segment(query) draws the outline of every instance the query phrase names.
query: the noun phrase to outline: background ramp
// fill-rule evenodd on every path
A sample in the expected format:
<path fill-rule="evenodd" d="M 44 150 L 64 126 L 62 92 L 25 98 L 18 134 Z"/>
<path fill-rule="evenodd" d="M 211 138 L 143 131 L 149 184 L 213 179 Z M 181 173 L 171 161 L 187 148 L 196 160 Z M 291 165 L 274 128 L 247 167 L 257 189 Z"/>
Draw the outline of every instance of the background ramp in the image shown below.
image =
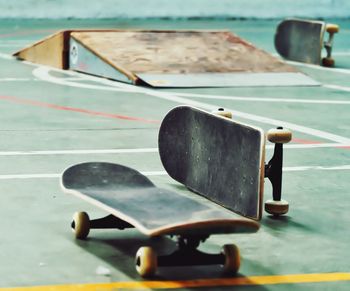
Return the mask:
<path fill-rule="evenodd" d="M 55 47 L 50 52 L 55 55 L 59 51 L 60 55 L 54 63 L 55 67 L 73 70 L 133 84 L 157 87 L 222 87 L 319 85 L 315 81 L 278 59 L 263 51 L 228 31 L 129 31 L 113 30 L 87 31 L 78 30 L 62 32 L 60 36 L 51 36 L 46 46 L 50 44 Z M 28 58 L 28 55 L 38 55 L 44 51 L 46 40 L 16 54 L 19 58 L 50 65 L 44 52 L 42 56 Z M 53 42 L 56 38 L 64 42 L 60 41 Z"/>

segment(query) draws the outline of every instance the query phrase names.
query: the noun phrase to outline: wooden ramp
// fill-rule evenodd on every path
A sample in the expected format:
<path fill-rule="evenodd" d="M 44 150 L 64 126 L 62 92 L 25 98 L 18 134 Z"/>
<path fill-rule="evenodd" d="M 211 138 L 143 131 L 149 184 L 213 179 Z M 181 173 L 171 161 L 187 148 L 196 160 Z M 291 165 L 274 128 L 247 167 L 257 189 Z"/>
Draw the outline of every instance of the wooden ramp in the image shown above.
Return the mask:
<path fill-rule="evenodd" d="M 149 85 L 155 87 L 209 87 L 264 86 L 282 86 L 319 85 L 315 81 L 276 58 L 261 50 L 230 32 L 226 31 L 133 31 L 111 30 L 72 30 L 68 31 L 61 31 L 14 54 L 17 58 L 62 69 L 68 69 L 86 73 L 124 82 L 140 85 Z"/>

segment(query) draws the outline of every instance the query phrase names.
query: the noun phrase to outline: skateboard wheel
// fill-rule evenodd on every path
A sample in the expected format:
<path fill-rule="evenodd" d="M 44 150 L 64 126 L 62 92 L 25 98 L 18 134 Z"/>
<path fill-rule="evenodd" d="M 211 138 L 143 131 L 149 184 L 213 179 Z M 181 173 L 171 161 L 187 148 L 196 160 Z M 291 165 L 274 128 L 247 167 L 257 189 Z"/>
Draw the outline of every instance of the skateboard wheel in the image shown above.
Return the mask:
<path fill-rule="evenodd" d="M 238 272 L 240 265 L 240 253 L 239 249 L 236 245 L 232 244 L 228 244 L 223 246 L 223 253 L 225 257 L 225 263 L 223 267 L 225 273 L 231 274 L 235 274 Z"/>
<path fill-rule="evenodd" d="M 157 267 L 157 255 L 153 248 L 149 247 L 142 247 L 137 250 L 135 261 L 136 269 L 140 276 L 145 277 L 150 277 L 154 275 L 156 271 Z"/>
<path fill-rule="evenodd" d="M 265 211 L 270 214 L 277 216 L 286 214 L 287 213 L 289 209 L 289 205 L 287 201 L 283 200 L 278 201 L 272 200 L 267 200 L 265 203 Z"/>
<path fill-rule="evenodd" d="M 322 65 L 326 67 L 334 67 L 335 63 L 334 59 L 332 58 L 323 58 L 322 61 Z"/>
<path fill-rule="evenodd" d="M 339 31 L 339 26 L 335 24 L 327 24 L 326 27 L 326 31 L 329 33 L 338 33 Z"/>
<path fill-rule="evenodd" d="M 75 234 L 75 238 L 78 239 L 84 239 L 88 236 L 90 229 L 90 220 L 88 214 L 85 212 L 76 212 L 73 217 L 72 228 Z"/>
<path fill-rule="evenodd" d="M 218 108 L 218 110 L 215 110 L 211 112 L 214 114 L 219 115 L 227 118 L 232 119 L 232 114 L 231 112 L 226 110 L 223 108 Z"/>
<path fill-rule="evenodd" d="M 290 130 L 281 128 L 278 128 L 274 129 L 270 129 L 267 133 L 267 138 L 270 142 L 275 143 L 286 143 L 290 142 L 292 138 L 292 134 Z"/>

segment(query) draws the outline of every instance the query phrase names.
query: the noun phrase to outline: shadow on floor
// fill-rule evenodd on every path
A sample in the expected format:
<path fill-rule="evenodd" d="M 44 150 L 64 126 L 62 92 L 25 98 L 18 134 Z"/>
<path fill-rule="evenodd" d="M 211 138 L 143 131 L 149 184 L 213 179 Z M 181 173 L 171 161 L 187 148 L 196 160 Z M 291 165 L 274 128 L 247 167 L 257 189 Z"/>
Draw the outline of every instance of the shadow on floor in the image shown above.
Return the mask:
<path fill-rule="evenodd" d="M 125 274 L 136 281 L 142 280 L 135 269 L 135 255 L 138 249 L 142 246 L 152 246 L 160 254 L 168 254 L 176 249 L 176 245 L 174 241 L 167 237 L 161 237 L 149 238 L 139 233 L 135 230 L 128 230 L 124 231 L 118 231 L 109 233 L 105 232 L 90 234 L 90 236 L 86 241 L 76 240 L 76 244 L 82 248 L 105 262 L 119 271 Z M 184 280 L 194 280 L 203 279 L 210 283 L 210 279 L 227 279 L 232 278 L 223 275 L 221 266 L 215 265 L 211 266 L 170 267 L 159 267 L 156 276 L 149 280 L 173 281 Z M 210 290 L 239 289 L 244 288 L 244 290 L 259 290 L 263 291 L 268 289 L 262 286 L 219 286 L 214 286 L 206 287 L 205 282 L 202 288 Z M 198 290 L 198 288 L 184 288 L 187 290 Z M 238 274 L 237 277 L 245 277 L 241 274 Z"/>

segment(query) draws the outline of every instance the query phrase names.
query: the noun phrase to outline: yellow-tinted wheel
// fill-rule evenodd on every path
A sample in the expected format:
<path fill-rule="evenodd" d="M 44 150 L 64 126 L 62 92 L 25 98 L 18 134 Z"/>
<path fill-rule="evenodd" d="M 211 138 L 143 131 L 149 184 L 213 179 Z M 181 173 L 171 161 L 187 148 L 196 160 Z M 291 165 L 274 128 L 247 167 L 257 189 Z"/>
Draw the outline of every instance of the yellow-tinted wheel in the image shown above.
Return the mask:
<path fill-rule="evenodd" d="M 278 201 L 272 200 L 267 200 L 265 203 L 265 211 L 270 214 L 277 216 L 286 214 L 288 212 L 289 208 L 289 204 L 287 201 L 283 200 Z"/>
<path fill-rule="evenodd" d="M 88 214 L 85 212 L 76 212 L 73 217 L 72 228 L 72 229 L 75 234 L 75 238 L 78 239 L 84 239 L 88 236 L 90 229 L 90 220 Z"/>
<path fill-rule="evenodd" d="M 140 276 L 145 277 L 150 277 L 154 275 L 157 269 L 157 255 L 155 251 L 150 247 L 142 247 L 137 250 L 135 261 L 136 269 Z"/>
<path fill-rule="evenodd" d="M 217 110 L 212 111 L 213 114 L 219 115 L 227 118 L 232 119 L 232 114 L 231 112 L 224 109 L 224 108 L 220 108 Z"/>
<path fill-rule="evenodd" d="M 339 31 L 339 26 L 335 24 L 327 24 L 326 27 L 326 31 L 329 33 L 338 33 Z"/>
<path fill-rule="evenodd" d="M 223 253 L 225 257 L 225 263 L 223 267 L 225 273 L 230 274 L 236 274 L 238 271 L 240 267 L 240 253 L 239 249 L 236 245 L 232 244 L 228 244 L 223 246 Z"/>
<path fill-rule="evenodd" d="M 334 67 L 335 63 L 334 59 L 332 58 L 326 58 L 328 57 L 322 59 L 322 65 L 326 67 Z"/>
<path fill-rule="evenodd" d="M 267 138 L 270 142 L 275 143 L 287 143 L 291 141 L 292 137 L 292 132 L 289 130 L 287 129 L 278 128 L 274 129 L 270 129 L 267 133 Z"/>

